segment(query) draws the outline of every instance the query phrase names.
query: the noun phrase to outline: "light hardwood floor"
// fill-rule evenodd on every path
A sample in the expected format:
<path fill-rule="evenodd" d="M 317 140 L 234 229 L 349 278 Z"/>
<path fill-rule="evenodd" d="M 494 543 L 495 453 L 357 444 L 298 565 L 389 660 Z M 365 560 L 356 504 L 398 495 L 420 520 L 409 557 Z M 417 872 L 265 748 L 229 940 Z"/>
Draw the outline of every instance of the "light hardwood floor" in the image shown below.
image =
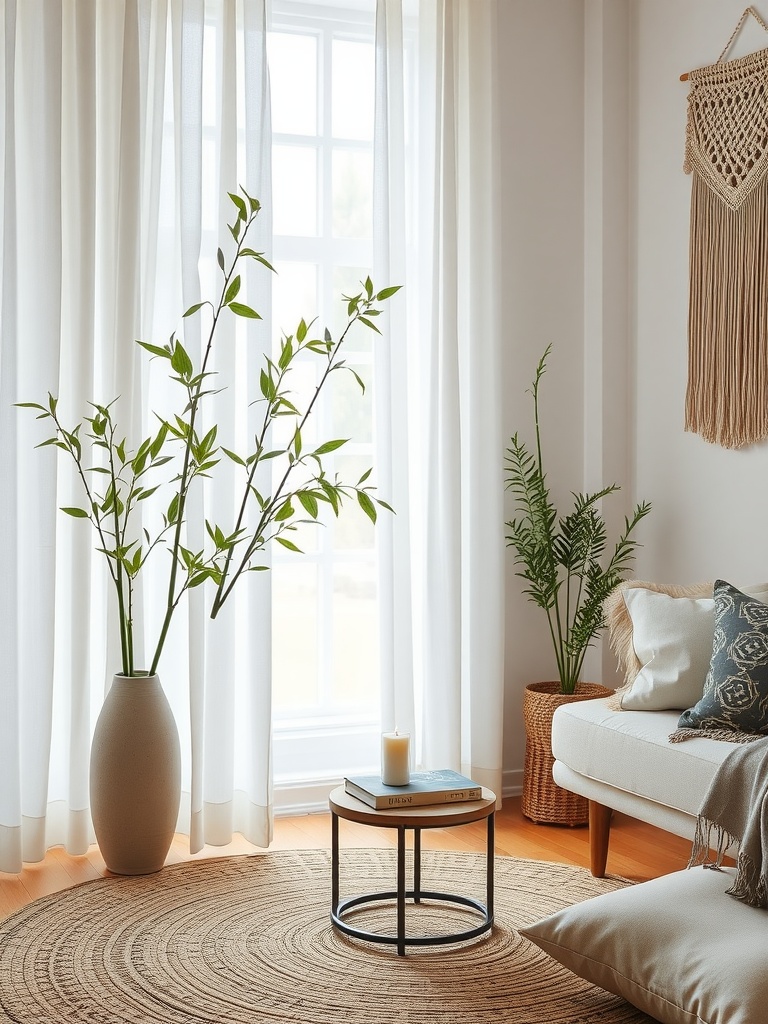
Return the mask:
<path fill-rule="evenodd" d="M 650 826 L 618 814 L 614 816 L 607 871 L 640 882 L 685 867 L 691 843 Z M 589 867 L 588 829 L 536 825 L 521 815 L 519 798 L 508 798 L 496 818 L 496 854 L 560 862 Z M 0 919 L 40 897 L 107 874 L 99 849 L 93 846 L 86 855 L 74 857 L 57 848 L 50 850 L 42 863 L 26 865 L 20 874 L 0 873 Z M 318 814 L 276 818 L 273 843 L 269 850 L 330 847 L 330 815 Z M 423 848 L 481 851 L 485 849 L 485 822 L 447 830 L 435 829 L 423 832 Z M 176 835 L 169 857 L 169 862 L 264 852 L 239 837 L 226 847 L 207 847 L 193 857 L 189 854 L 188 837 Z M 355 847 L 395 845 L 397 833 L 391 829 L 376 829 L 343 821 L 339 823 L 341 846 Z"/>

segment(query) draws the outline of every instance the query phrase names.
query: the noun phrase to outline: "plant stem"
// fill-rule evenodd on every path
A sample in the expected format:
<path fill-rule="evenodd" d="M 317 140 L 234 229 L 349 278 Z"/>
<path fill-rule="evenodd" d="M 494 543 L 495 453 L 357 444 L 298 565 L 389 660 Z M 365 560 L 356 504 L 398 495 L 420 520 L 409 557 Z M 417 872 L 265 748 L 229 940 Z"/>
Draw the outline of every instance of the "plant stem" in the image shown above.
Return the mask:
<path fill-rule="evenodd" d="M 123 673 L 127 675 L 132 675 L 133 656 L 130 624 L 126 616 L 122 561 L 120 556 L 121 542 L 121 534 L 118 503 L 118 488 L 115 470 L 113 449 L 114 439 L 114 427 L 110 418 L 109 425 L 109 438 L 108 445 L 110 478 L 112 491 L 116 562 L 115 575 L 120 625 L 120 635 Z"/>
<path fill-rule="evenodd" d="M 211 618 L 215 617 L 227 599 L 238 579 L 247 568 L 250 559 L 258 547 L 259 539 L 276 506 L 282 501 L 284 488 L 291 473 L 301 460 L 297 459 L 289 464 L 274 494 L 262 511 L 253 536 L 228 583 L 227 579 L 234 549 L 230 548 L 227 554 L 223 571 L 212 605 Z M 301 433 L 330 372 L 340 349 L 349 331 L 360 315 L 359 310 L 348 322 L 341 336 L 328 356 L 327 365 L 297 429 Z M 253 462 L 249 474 L 235 527 L 235 533 L 241 528 L 245 513 L 248 497 L 259 462 L 257 457 Z M 266 413 L 260 443 L 262 443 L 272 417 L 270 402 Z"/>
<path fill-rule="evenodd" d="M 214 312 L 203 357 L 199 379 L 190 401 L 189 421 L 178 493 L 179 498 L 176 525 L 171 552 L 172 563 L 170 574 L 166 610 L 150 670 L 150 676 L 155 674 L 167 636 L 171 621 L 180 597 L 186 589 L 184 585 L 176 595 L 176 582 L 178 567 L 178 559 L 187 493 L 191 479 L 190 473 L 191 451 L 194 440 L 194 429 L 198 406 L 219 317 L 225 305 L 225 297 L 233 274 L 240 258 L 240 252 L 250 227 L 256 216 L 256 212 L 252 212 L 244 226 L 236 246 L 236 251 L 228 272 L 225 275 L 219 302 Z"/>

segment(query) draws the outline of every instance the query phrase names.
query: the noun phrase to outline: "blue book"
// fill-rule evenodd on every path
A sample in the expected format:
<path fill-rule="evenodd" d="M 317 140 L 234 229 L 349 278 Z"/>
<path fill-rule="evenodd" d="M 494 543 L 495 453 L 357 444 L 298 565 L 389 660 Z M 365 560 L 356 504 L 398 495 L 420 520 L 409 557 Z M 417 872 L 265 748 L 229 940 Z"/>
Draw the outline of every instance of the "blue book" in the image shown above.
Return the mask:
<path fill-rule="evenodd" d="M 351 776 L 345 779 L 345 791 L 375 809 L 380 809 L 448 803 L 458 803 L 482 799 L 482 787 L 469 778 L 449 769 L 429 771 L 411 772 L 409 784 L 401 786 L 390 786 L 383 784 L 380 775 Z"/>

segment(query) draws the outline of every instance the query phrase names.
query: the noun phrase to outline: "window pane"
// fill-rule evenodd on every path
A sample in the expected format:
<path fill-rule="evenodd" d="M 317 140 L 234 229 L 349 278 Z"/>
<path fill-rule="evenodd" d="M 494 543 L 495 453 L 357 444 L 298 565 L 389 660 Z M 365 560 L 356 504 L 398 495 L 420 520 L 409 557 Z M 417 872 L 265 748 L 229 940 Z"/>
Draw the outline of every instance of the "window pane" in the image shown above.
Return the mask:
<path fill-rule="evenodd" d="M 365 387 L 365 394 L 361 393 L 360 385 L 351 372 L 341 370 L 334 373 L 331 381 L 332 393 L 332 417 L 334 437 L 348 437 L 356 444 L 372 443 L 372 419 L 373 415 L 371 373 L 370 365 L 351 364 L 348 360 L 348 364 L 361 379 Z"/>
<path fill-rule="evenodd" d="M 360 509 L 354 507 L 356 503 L 354 499 L 345 506 L 344 512 L 335 523 L 334 547 L 337 551 L 348 552 L 373 551 L 375 542 L 375 528 L 366 514 Z M 373 465 L 372 455 L 346 455 L 338 454 L 334 465 L 341 478 L 355 482 Z M 349 574 L 367 573 L 367 566 L 349 565 Z M 380 515 L 392 515 L 385 510 L 379 510 Z"/>
<path fill-rule="evenodd" d="M 277 235 L 300 235 L 313 236 L 317 234 L 317 155 L 314 147 L 274 145 L 272 152 L 273 192 L 273 232 Z"/>
<path fill-rule="evenodd" d="M 369 151 L 336 149 L 333 154 L 332 170 L 333 178 L 332 194 L 333 212 L 333 236 L 344 238 L 370 238 L 372 234 L 372 204 L 373 176 L 372 155 Z"/>
<path fill-rule="evenodd" d="M 317 41 L 314 36 L 289 33 L 268 33 L 268 55 L 270 82 L 272 122 L 272 131 L 280 133 L 315 135 L 317 131 Z"/>
<path fill-rule="evenodd" d="M 302 316 L 308 321 L 315 316 L 317 308 L 317 265 L 312 263 L 281 261 L 274 261 L 276 273 L 272 276 L 273 318 L 275 333 L 278 338 L 285 334 L 293 334 Z"/>
<path fill-rule="evenodd" d="M 374 61 L 372 44 L 335 39 L 332 46 L 332 129 L 334 137 L 364 140 L 373 140 L 374 87 Z"/>
<path fill-rule="evenodd" d="M 363 709 L 378 710 L 379 693 L 378 646 L 377 593 L 374 565 L 364 566 L 359 564 L 353 567 L 338 566 L 334 573 L 333 604 L 333 625 L 334 648 L 331 686 L 334 700 L 343 706 Z"/>
<path fill-rule="evenodd" d="M 317 570 L 314 564 L 304 562 L 297 556 L 295 561 L 284 563 L 276 563 L 272 571 L 273 605 L 273 700 L 275 713 L 299 710 L 316 705 L 318 701 L 318 676 L 319 660 L 317 644 Z"/>

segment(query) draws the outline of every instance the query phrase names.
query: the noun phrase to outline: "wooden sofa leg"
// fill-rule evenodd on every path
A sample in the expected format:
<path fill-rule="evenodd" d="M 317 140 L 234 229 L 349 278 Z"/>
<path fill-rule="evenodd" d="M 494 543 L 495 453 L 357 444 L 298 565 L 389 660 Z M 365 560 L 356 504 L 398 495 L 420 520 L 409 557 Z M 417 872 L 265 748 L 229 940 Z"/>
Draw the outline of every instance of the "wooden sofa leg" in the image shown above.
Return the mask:
<path fill-rule="evenodd" d="M 591 800 L 589 800 L 589 807 L 590 869 L 593 877 L 605 877 L 610 834 L 610 828 L 612 809 Z"/>

